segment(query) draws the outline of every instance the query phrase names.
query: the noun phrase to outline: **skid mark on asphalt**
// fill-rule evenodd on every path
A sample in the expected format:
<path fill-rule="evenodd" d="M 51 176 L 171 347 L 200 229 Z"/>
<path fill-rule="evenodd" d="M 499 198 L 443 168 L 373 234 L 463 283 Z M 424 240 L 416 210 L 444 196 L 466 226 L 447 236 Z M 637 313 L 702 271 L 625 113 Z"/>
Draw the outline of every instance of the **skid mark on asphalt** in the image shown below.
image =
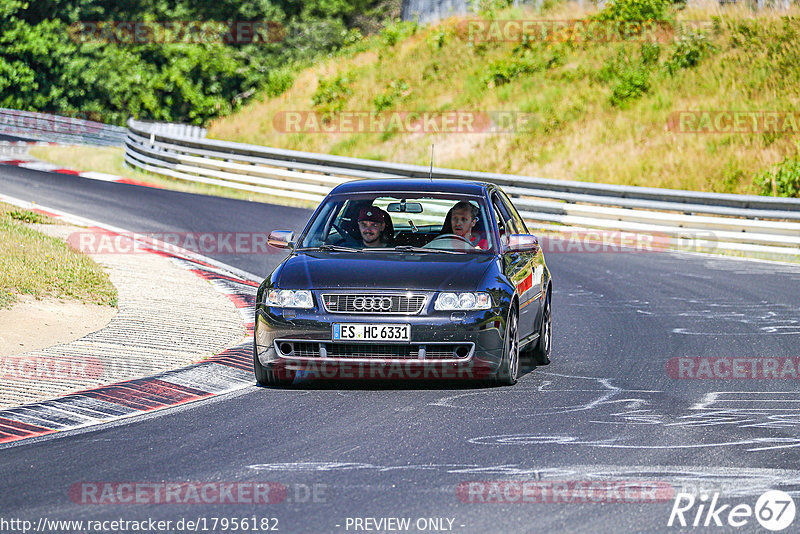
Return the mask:
<path fill-rule="evenodd" d="M 671 330 L 674 334 L 703 336 L 708 335 L 749 336 L 762 334 L 785 335 L 800 335 L 800 306 L 764 301 L 753 302 L 749 300 L 733 298 L 710 300 L 677 296 L 673 296 L 657 301 L 641 299 L 612 300 L 599 293 L 578 285 L 573 289 L 553 292 L 561 297 L 570 299 L 569 308 L 602 308 L 603 312 L 609 314 L 634 312 L 642 315 L 670 320 L 678 325 Z M 800 270 L 795 267 L 786 268 L 781 271 L 778 265 L 779 272 L 798 274 L 797 278 L 789 277 L 800 281 Z M 756 269 L 770 268 L 754 263 Z M 744 274 L 753 274 L 745 269 Z M 689 325 L 680 327 L 681 323 Z"/>
<path fill-rule="evenodd" d="M 625 466 L 615 465 L 568 465 L 550 468 L 535 467 L 522 464 L 504 464 L 484 465 L 467 463 L 461 464 L 430 464 L 392 465 L 363 462 L 330 462 L 279 462 L 248 465 L 248 469 L 261 472 L 308 473 L 335 475 L 339 473 L 353 471 L 380 473 L 413 472 L 428 472 L 440 475 L 453 475 L 454 483 L 463 480 L 465 476 L 500 477 L 506 480 L 523 481 L 631 481 L 655 481 L 668 484 L 677 492 L 694 494 L 719 492 L 727 497 L 738 497 L 760 495 L 770 489 L 781 489 L 793 495 L 800 495 L 800 470 L 682 466 L 644 465 Z"/>
<path fill-rule="evenodd" d="M 645 400 L 626 395 L 636 393 L 661 393 L 656 390 L 625 390 L 613 385 L 611 379 L 569 375 L 542 371 L 539 375 L 554 378 L 549 380 L 545 379 L 536 388 L 538 394 L 548 394 L 548 399 L 541 403 L 551 407 L 545 410 L 531 408 L 529 412 L 515 410 L 511 417 L 538 417 L 591 410 L 603 404 L 616 403 L 624 403 L 634 407 Z M 479 406 L 484 402 L 466 403 L 462 402 L 484 396 L 499 395 L 498 391 L 493 389 L 458 394 L 440 398 L 428 405 L 469 410 L 480 414 Z M 513 391 L 502 390 L 502 395 L 530 395 L 529 391 L 519 387 Z M 485 416 L 492 419 L 497 418 L 496 413 Z M 561 398 L 567 402 L 560 405 Z"/>
<path fill-rule="evenodd" d="M 466 439 L 475 445 L 526 446 L 573 446 L 612 449 L 696 449 L 722 447 L 733 447 L 755 452 L 800 447 L 800 403 L 795 392 L 709 392 L 696 399 L 686 401 L 685 406 L 676 406 L 674 398 L 664 392 L 653 390 L 632 390 L 614 386 L 612 379 L 542 372 L 544 379 L 538 386 L 503 391 L 502 395 L 511 401 L 506 404 L 510 407 L 502 416 L 488 410 L 487 396 L 498 395 L 497 390 L 486 390 L 443 396 L 428 405 L 450 410 L 466 410 L 482 421 L 505 419 L 524 422 L 535 420 L 536 433 L 485 435 Z M 572 429 L 569 435 L 562 432 L 546 433 L 548 418 L 570 413 Z M 710 439 L 704 439 L 690 429 L 713 426 L 721 429 Z M 529 398 L 533 388 L 539 400 L 535 405 L 549 407 L 543 410 L 532 407 L 529 402 L 513 402 L 514 397 Z M 628 435 L 623 430 L 637 427 L 635 435 Z M 783 435 L 775 436 L 775 430 L 781 430 Z"/>

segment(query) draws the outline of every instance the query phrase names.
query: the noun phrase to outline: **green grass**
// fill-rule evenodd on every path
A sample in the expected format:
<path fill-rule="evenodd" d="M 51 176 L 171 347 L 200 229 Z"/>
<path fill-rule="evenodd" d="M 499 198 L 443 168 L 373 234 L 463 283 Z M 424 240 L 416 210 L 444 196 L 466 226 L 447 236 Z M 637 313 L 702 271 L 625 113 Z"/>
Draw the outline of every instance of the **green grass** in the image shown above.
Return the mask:
<path fill-rule="evenodd" d="M 396 30 L 358 43 L 358 50 L 342 54 L 298 72 L 293 86 L 279 97 L 263 97 L 234 114 L 213 122 L 208 137 L 277 147 L 428 165 L 431 142 L 436 145 L 436 166 L 608 183 L 757 195 L 763 190 L 753 179 L 787 160 L 798 159 L 797 134 L 692 134 L 673 131 L 667 126 L 673 112 L 684 110 L 790 111 L 800 109 L 800 20 L 794 7 L 787 18 L 776 12 L 755 13 L 739 7 L 710 5 L 677 11 L 668 6 L 664 16 L 669 20 L 713 20 L 707 29 L 664 42 L 644 45 L 636 42 L 531 42 L 526 45 L 508 42 L 473 44 L 462 37 L 464 29 L 457 17 L 427 28 Z M 281 133 L 272 121 L 280 111 L 328 111 L 332 109 L 355 111 L 434 111 L 449 110 L 488 111 L 503 110 L 532 113 L 527 131 L 501 134 L 311 133 Z M 581 16 L 574 4 L 554 3 L 540 13 L 515 8 L 497 13 L 497 19 L 573 19 Z"/>
<path fill-rule="evenodd" d="M 55 222 L 40 214 L 0 203 L 0 308 L 12 306 L 18 295 L 30 295 L 40 299 L 45 297 L 71 299 L 86 303 L 116 306 L 117 294 L 106 273 L 90 258 L 72 249 L 63 241 L 37 231 L 27 223 L 51 224 Z"/>

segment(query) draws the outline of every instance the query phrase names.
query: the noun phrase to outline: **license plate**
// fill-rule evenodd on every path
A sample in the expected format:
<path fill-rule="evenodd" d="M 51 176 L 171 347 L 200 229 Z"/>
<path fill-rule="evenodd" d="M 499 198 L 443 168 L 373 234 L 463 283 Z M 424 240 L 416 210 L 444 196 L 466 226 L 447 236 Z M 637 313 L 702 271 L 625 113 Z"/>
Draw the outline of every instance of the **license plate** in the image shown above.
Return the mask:
<path fill-rule="evenodd" d="M 363 323 L 349 324 L 334 323 L 332 337 L 333 341 L 410 341 L 410 324 L 367 324 Z"/>

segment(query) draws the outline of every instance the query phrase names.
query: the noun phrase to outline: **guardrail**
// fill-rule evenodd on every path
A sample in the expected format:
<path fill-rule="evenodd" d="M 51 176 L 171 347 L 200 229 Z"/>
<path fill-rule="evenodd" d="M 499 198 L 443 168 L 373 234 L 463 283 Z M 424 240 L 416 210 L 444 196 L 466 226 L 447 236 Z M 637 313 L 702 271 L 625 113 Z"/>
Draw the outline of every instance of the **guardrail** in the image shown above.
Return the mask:
<path fill-rule="evenodd" d="M 78 118 L 67 117 L 43 113 L 22 111 L 0 108 L 0 134 L 21 140 L 42 141 L 71 144 L 83 144 L 105 146 L 123 146 L 127 132 L 126 128 Z"/>
<path fill-rule="evenodd" d="M 600 229 L 666 235 L 677 243 L 686 242 L 699 249 L 720 248 L 787 256 L 800 255 L 800 199 L 710 193 L 556 180 L 503 174 L 433 168 L 433 177 L 476 180 L 499 184 L 511 196 L 527 223 L 539 229 L 554 231 Z M 185 136 L 165 134 L 146 123 L 130 119 L 125 144 L 125 159 L 128 164 L 144 170 L 184 180 L 212 184 L 281 197 L 319 202 L 334 186 L 350 180 L 395 177 L 429 177 L 429 167 L 327 155 Z"/>

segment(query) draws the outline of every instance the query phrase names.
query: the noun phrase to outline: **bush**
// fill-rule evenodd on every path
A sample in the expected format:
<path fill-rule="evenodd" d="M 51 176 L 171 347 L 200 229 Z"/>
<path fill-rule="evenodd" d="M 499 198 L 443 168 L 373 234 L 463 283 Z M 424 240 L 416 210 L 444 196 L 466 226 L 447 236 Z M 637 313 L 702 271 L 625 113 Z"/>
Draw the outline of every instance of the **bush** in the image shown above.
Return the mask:
<path fill-rule="evenodd" d="M 768 196 L 791 197 L 795 198 L 800 197 L 800 160 L 792 158 L 787 158 L 772 169 L 768 170 L 755 178 L 754 182 L 761 190 L 761 194 Z"/>
<path fill-rule="evenodd" d="M 312 96 L 312 103 L 318 110 L 324 113 L 329 113 L 341 111 L 347 98 L 353 92 L 350 88 L 351 78 L 347 75 L 339 75 L 331 79 L 320 79 L 318 86 L 315 92 Z"/>
<path fill-rule="evenodd" d="M 650 78 L 651 70 L 657 63 L 660 52 L 659 44 L 645 43 L 641 47 L 638 60 L 633 58 L 624 48 L 620 50 L 615 58 L 608 59 L 597 75 L 601 80 L 613 84 L 610 102 L 614 107 L 626 107 L 628 103 L 639 98 L 648 92 L 650 88 Z"/>
<path fill-rule="evenodd" d="M 691 34 L 681 38 L 677 43 L 674 51 L 665 65 L 667 70 L 671 75 L 681 69 L 690 68 L 696 66 L 707 52 L 711 49 L 711 45 L 703 34 Z"/>
<path fill-rule="evenodd" d="M 492 20 L 496 19 L 499 11 L 509 7 L 512 3 L 512 0 L 471 0 L 469 3 L 472 11 L 479 14 L 483 18 Z"/>
<path fill-rule="evenodd" d="M 373 103 L 376 111 L 380 112 L 393 107 L 397 101 L 401 100 L 409 95 L 411 91 L 406 81 L 402 79 L 389 83 L 385 92 L 373 98 Z"/>
<path fill-rule="evenodd" d="M 267 79 L 266 93 L 271 97 L 279 96 L 291 88 L 294 82 L 294 77 L 292 71 L 285 68 L 281 68 L 269 72 Z"/>
<path fill-rule="evenodd" d="M 611 0 L 606 5 L 595 17 L 596 20 L 637 21 L 664 21 L 668 19 L 670 4 L 669 0 Z"/>
<path fill-rule="evenodd" d="M 396 20 L 387 24 L 380 32 L 381 39 L 386 46 L 390 48 L 407 37 L 416 33 L 418 26 L 416 22 Z"/>
<path fill-rule="evenodd" d="M 557 67 L 563 63 L 563 55 L 559 50 L 554 50 L 549 57 L 545 56 L 534 56 L 527 53 L 521 56 L 513 56 L 493 61 L 487 68 L 483 78 L 484 82 L 488 88 L 503 85 L 522 75 L 529 74 Z"/>
<path fill-rule="evenodd" d="M 650 87 L 649 76 L 649 71 L 640 67 L 633 67 L 623 72 L 617 84 L 613 87 L 610 99 L 611 104 L 618 107 L 624 107 L 631 101 L 639 98 L 649 91 Z"/>

